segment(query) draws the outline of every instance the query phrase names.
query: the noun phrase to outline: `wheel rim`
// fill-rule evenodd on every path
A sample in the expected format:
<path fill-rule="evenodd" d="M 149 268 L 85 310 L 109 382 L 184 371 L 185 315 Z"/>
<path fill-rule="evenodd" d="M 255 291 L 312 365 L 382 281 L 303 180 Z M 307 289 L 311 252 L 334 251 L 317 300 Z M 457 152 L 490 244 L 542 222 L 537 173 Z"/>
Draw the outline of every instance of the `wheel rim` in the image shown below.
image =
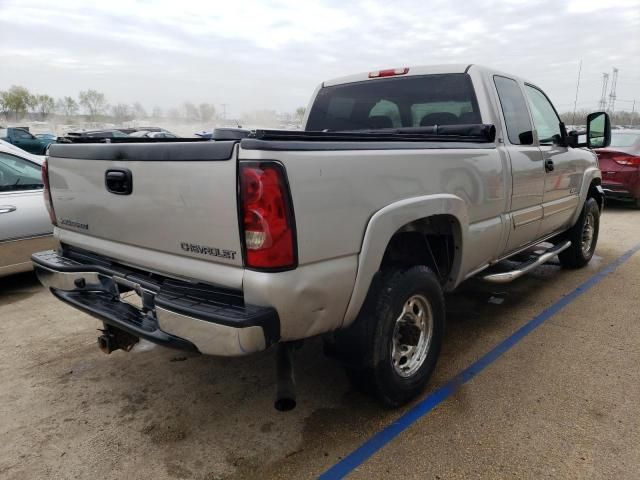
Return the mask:
<path fill-rule="evenodd" d="M 586 214 L 582 235 L 581 246 L 583 255 L 588 256 L 592 248 L 595 229 L 595 219 L 594 214 L 590 212 Z"/>
<path fill-rule="evenodd" d="M 423 295 L 412 295 L 405 303 L 402 310 L 395 323 L 391 345 L 391 362 L 396 373 L 402 377 L 409 377 L 416 373 L 424 363 L 430 346 L 433 332 L 433 316 L 431 306 L 428 300 Z"/>

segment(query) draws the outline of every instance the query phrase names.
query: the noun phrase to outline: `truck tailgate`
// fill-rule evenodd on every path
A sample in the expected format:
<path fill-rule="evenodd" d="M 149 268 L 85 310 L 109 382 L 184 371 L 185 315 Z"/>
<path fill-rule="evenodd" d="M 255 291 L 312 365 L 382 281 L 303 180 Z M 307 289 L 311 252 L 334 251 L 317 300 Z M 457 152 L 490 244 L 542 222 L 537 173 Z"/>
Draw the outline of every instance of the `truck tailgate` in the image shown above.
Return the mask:
<path fill-rule="evenodd" d="M 112 252 L 102 252 L 117 260 L 123 245 L 145 248 L 151 258 L 154 252 L 163 253 L 231 266 L 242 266 L 242 260 L 237 209 L 237 150 L 234 142 L 180 142 L 176 143 L 110 144 L 56 144 L 51 147 L 48 161 L 50 183 L 54 208 L 59 228 L 110 242 L 99 242 L 103 248 L 111 243 L 118 246 Z M 117 183 L 118 175 L 130 173 L 131 193 Z M 117 182 L 107 181 L 107 173 L 116 171 L 115 178 Z M 139 265 L 154 264 L 146 257 Z"/>

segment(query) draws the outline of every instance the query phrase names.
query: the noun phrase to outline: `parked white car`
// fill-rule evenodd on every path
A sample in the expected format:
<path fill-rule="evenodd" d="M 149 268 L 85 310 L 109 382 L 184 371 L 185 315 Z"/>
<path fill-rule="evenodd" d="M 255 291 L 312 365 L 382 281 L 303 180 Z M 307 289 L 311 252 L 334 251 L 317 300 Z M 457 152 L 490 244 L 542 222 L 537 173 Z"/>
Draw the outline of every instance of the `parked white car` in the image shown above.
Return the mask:
<path fill-rule="evenodd" d="M 45 157 L 33 155 L 5 142 L 0 142 L 0 277 L 19 272 L 32 270 L 31 254 L 44 248 L 53 248 L 56 243 L 53 238 L 51 221 L 43 197 L 43 185 L 41 173 L 41 166 Z"/>

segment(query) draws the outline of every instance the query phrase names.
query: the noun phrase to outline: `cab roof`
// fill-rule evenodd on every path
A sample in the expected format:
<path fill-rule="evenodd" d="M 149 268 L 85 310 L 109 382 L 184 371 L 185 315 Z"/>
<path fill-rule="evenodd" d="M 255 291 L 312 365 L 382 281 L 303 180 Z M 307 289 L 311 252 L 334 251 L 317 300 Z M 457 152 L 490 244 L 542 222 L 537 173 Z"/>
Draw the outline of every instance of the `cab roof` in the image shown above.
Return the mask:
<path fill-rule="evenodd" d="M 435 74 L 462 73 L 467 73 L 470 69 L 503 75 L 516 79 L 520 79 L 517 76 L 504 73 L 488 67 L 476 64 L 440 64 L 438 65 L 424 65 L 404 67 L 397 68 L 397 70 L 408 70 L 407 73 L 392 75 L 386 78 L 413 76 Z M 321 85 L 325 87 L 363 81 L 379 79 L 386 76 L 370 76 L 378 72 L 384 72 L 386 69 L 374 70 L 346 76 L 339 77 L 326 81 Z"/>

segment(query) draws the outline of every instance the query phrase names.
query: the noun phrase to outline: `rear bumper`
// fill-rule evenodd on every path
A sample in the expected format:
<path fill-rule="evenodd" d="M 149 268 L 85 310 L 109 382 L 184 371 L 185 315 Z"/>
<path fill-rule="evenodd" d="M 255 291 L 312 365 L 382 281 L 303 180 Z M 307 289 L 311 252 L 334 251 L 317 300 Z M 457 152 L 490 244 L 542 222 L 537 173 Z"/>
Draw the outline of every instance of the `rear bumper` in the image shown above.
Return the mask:
<path fill-rule="evenodd" d="M 35 272 L 42 284 L 50 289 L 57 298 L 97 318 L 105 323 L 161 345 L 184 350 L 198 351 L 204 354 L 223 356 L 241 356 L 266 349 L 280 339 L 280 327 L 277 313 L 274 308 L 246 305 L 238 292 L 214 288 L 206 285 L 176 280 L 118 265 L 102 259 L 93 262 L 87 256 L 61 255 L 53 251 L 46 251 L 32 255 Z M 121 293 L 134 293 L 140 297 L 141 309 L 121 299 Z"/>
<path fill-rule="evenodd" d="M 603 174 L 602 187 L 605 193 L 606 197 L 616 199 L 630 200 L 640 198 L 640 172 L 637 170 L 622 170 L 615 172 L 607 172 Z"/>
<path fill-rule="evenodd" d="M 616 184 L 603 184 L 602 187 L 606 198 L 617 200 L 634 200 L 640 198 L 640 189 L 629 188 L 629 186 Z"/>

